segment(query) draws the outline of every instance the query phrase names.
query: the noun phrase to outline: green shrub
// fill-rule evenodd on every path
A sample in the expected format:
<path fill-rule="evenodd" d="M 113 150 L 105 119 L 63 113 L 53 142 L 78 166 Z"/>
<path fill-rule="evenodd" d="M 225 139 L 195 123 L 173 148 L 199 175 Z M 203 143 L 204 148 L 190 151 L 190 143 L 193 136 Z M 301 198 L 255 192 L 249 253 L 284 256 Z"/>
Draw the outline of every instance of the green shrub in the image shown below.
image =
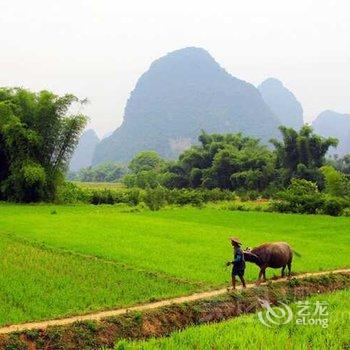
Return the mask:
<path fill-rule="evenodd" d="M 292 182 L 288 189 L 277 194 L 277 200 L 270 201 L 270 208 L 272 211 L 296 213 L 319 214 L 325 214 L 335 216 L 341 215 L 343 211 L 349 204 L 345 199 L 321 193 L 318 190 L 316 184 L 310 182 L 306 180 L 301 180 L 292 180 Z"/>
<path fill-rule="evenodd" d="M 269 203 L 269 207 L 271 211 L 274 211 L 284 213 L 293 212 L 290 202 L 281 200 L 271 200 Z"/>
<path fill-rule="evenodd" d="M 44 167 L 39 164 L 28 161 L 16 167 L 14 165 L 15 170 L 13 172 L 4 183 L 3 186 L 5 197 L 10 200 L 22 202 L 37 202 L 41 200 L 48 200 L 50 189 L 47 182 L 47 178 Z"/>
<path fill-rule="evenodd" d="M 341 214 L 343 216 L 345 216 L 350 217 L 350 207 L 346 207 L 348 208 L 344 208 Z"/>
<path fill-rule="evenodd" d="M 173 190 L 167 191 L 167 200 L 169 204 L 186 205 L 188 204 L 199 205 L 204 201 L 201 191 L 194 190 L 188 189 L 175 189 Z"/>
<path fill-rule="evenodd" d="M 325 179 L 326 188 L 325 188 L 327 193 L 334 196 L 341 197 L 345 197 L 350 195 L 350 181 L 347 177 L 347 176 L 338 171 L 331 166 L 322 166 L 321 170 Z"/>
<path fill-rule="evenodd" d="M 58 188 L 57 195 L 57 202 L 62 203 L 72 203 L 85 202 L 89 202 L 90 200 L 91 195 L 89 191 L 85 189 L 83 189 L 70 182 L 65 182 Z"/>
<path fill-rule="evenodd" d="M 326 197 L 323 204 L 322 211 L 325 214 L 333 216 L 339 216 L 342 212 L 345 207 L 346 204 L 345 203 L 342 199 L 334 197 Z"/>
<path fill-rule="evenodd" d="M 137 188 L 133 188 L 128 191 L 128 201 L 130 204 L 135 206 L 139 204 L 140 203 L 141 195 L 141 191 Z"/>
<path fill-rule="evenodd" d="M 232 191 L 216 189 L 169 189 L 159 186 L 155 188 L 148 187 L 146 191 L 137 187 L 131 188 L 101 189 L 96 189 L 82 188 L 70 182 L 66 182 L 60 189 L 59 194 L 59 202 L 68 203 L 84 202 L 96 205 L 103 204 L 117 204 L 121 203 L 136 206 L 142 201 L 152 210 L 158 210 L 166 204 L 175 205 L 191 205 L 199 207 L 208 202 L 231 201 L 235 199 L 235 195 Z"/>
<path fill-rule="evenodd" d="M 236 191 L 241 200 L 241 201 L 245 202 L 246 201 L 252 201 L 257 200 L 260 196 L 259 192 L 252 190 L 247 191 L 243 189 Z"/>
<path fill-rule="evenodd" d="M 287 190 L 279 192 L 276 196 L 278 200 L 271 201 L 270 206 L 271 210 L 281 212 L 299 213 L 316 214 L 319 209 L 323 207 L 323 201 L 324 203 L 323 195 L 319 192 L 316 184 L 306 180 L 302 179 L 293 179 L 290 185 Z"/>
<path fill-rule="evenodd" d="M 90 203 L 95 205 L 104 204 L 114 204 L 114 199 L 112 195 L 111 194 L 110 190 L 101 190 L 103 191 L 94 190 L 93 192 L 92 190 L 92 195 L 90 201 Z"/>
<path fill-rule="evenodd" d="M 316 183 L 303 179 L 292 179 L 290 185 L 287 190 L 290 195 L 300 196 L 307 195 L 315 194 L 319 193 Z"/>
<path fill-rule="evenodd" d="M 323 199 L 321 194 L 316 194 L 297 196 L 287 194 L 289 195 L 281 196 L 284 200 L 282 206 L 284 206 L 284 210 L 288 210 L 288 212 L 297 213 L 302 213 L 313 214 L 317 213 L 317 210 L 323 207 Z"/>
<path fill-rule="evenodd" d="M 147 189 L 143 199 L 146 204 L 149 208 L 150 210 L 155 211 L 159 210 L 162 207 L 166 204 L 166 190 L 160 186 L 154 189 Z"/>

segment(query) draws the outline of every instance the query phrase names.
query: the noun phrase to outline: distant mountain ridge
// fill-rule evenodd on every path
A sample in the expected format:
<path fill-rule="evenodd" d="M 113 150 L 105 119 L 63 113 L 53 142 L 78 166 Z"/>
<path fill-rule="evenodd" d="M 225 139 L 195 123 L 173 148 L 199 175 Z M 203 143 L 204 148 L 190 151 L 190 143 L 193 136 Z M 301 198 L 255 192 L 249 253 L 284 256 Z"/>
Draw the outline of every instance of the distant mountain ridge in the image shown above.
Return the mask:
<path fill-rule="evenodd" d="M 94 152 L 96 147 L 100 141 L 96 133 L 93 129 L 88 129 L 83 133 L 81 137 L 74 153 L 71 160 L 69 168 L 72 171 L 76 171 L 82 168 L 88 167 L 92 164 L 92 160 Z"/>
<path fill-rule="evenodd" d="M 93 165 L 107 161 L 127 162 L 138 152 L 144 150 L 155 150 L 163 157 L 174 158 L 184 149 L 197 140 L 201 130 L 212 133 L 240 132 L 260 138 L 266 143 L 271 137 L 279 136 L 278 127 L 281 123 L 264 101 L 259 92 L 253 85 L 232 76 L 221 67 L 208 52 L 200 48 L 191 47 L 172 52 L 154 61 L 148 70 L 139 79 L 126 104 L 123 123 L 112 135 L 102 140 L 96 149 L 93 159 Z"/>
<path fill-rule="evenodd" d="M 339 144 L 336 148 L 331 150 L 331 154 L 337 154 L 341 156 L 345 154 L 350 153 L 350 114 L 343 114 L 330 110 L 326 110 L 319 114 L 312 124 L 315 132 L 323 136 L 328 137 L 335 137 L 339 140 Z"/>
<path fill-rule="evenodd" d="M 272 111 L 280 120 L 282 125 L 294 128 L 295 129 L 300 129 L 304 122 L 303 119 L 303 109 L 301 103 L 297 100 L 295 96 L 291 91 L 286 88 L 280 80 L 273 78 L 268 78 L 259 85 L 258 88 L 266 104 L 270 107 Z"/>

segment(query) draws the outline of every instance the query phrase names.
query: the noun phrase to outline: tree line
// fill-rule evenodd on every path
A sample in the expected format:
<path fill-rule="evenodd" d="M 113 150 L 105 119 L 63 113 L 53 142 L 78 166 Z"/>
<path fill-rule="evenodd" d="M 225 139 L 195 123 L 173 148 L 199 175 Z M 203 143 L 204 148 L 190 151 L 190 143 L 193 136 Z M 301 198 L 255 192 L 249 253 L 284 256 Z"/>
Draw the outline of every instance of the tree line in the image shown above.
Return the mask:
<path fill-rule="evenodd" d="M 304 179 L 316 183 L 320 189 L 324 189 L 324 176 L 321 169 L 326 163 L 326 154 L 329 148 L 337 146 L 337 140 L 333 138 L 325 138 L 315 134 L 310 126 L 305 125 L 299 131 L 281 126 L 281 140 L 271 139 L 271 147 L 261 144 L 258 139 L 240 134 L 208 134 L 203 131 L 198 139 L 199 143 L 184 151 L 176 161 L 168 161 L 161 159 L 157 153 L 152 151 L 145 151 L 137 154 L 129 164 L 129 173 L 122 179 L 128 187 L 154 188 L 160 185 L 169 188 L 204 188 L 209 189 L 218 188 L 223 190 L 242 191 L 251 191 L 273 193 L 288 186 L 292 179 Z"/>
<path fill-rule="evenodd" d="M 327 187 L 326 178 L 337 178 L 332 171 L 325 172 L 323 167 L 327 164 L 333 169 L 338 169 L 344 173 L 350 173 L 350 157 L 326 159 L 326 155 L 330 147 L 335 147 L 338 141 L 333 138 L 325 138 L 315 134 L 310 126 L 305 125 L 299 131 L 282 126 L 280 127 L 281 137 L 270 141 L 269 145 L 262 144 L 258 139 L 240 134 L 209 134 L 203 131 L 199 136 L 198 143 L 181 153 L 177 160 L 163 160 L 155 151 L 143 151 L 136 155 L 127 166 L 111 163 L 83 169 L 77 173 L 69 175 L 71 179 L 82 181 L 103 182 L 113 182 L 120 181 L 130 188 L 153 189 L 160 187 L 171 189 L 197 189 L 210 190 L 215 189 L 233 191 L 237 193 L 257 193 L 262 196 L 269 196 L 288 187 L 294 179 L 301 179 L 315 183 L 319 191 Z M 87 121 L 87 117 L 79 112 L 69 113 L 74 105 L 78 107 L 85 102 L 70 94 L 59 96 L 47 91 L 36 93 L 20 88 L 0 88 L 0 200 L 8 200 L 22 202 L 52 201 L 56 199 L 59 187 L 64 183 L 69 161 Z M 341 183 L 348 184 L 348 176 L 342 175 Z"/>

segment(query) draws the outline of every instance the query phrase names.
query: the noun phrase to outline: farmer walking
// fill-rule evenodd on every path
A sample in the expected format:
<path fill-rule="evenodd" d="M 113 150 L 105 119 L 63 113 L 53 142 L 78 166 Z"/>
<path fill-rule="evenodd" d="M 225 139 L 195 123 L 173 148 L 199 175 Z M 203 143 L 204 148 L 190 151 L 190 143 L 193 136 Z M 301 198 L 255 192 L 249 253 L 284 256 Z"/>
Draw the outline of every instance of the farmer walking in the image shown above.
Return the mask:
<path fill-rule="evenodd" d="M 230 239 L 234 252 L 234 260 L 232 261 L 227 262 L 227 266 L 231 265 L 232 264 L 233 265 L 232 270 L 232 288 L 235 289 L 236 287 L 236 276 L 238 276 L 242 283 L 244 289 L 246 286 L 244 278 L 245 266 L 244 254 L 241 248 L 241 243 L 238 237 L 231 237 Z"/>

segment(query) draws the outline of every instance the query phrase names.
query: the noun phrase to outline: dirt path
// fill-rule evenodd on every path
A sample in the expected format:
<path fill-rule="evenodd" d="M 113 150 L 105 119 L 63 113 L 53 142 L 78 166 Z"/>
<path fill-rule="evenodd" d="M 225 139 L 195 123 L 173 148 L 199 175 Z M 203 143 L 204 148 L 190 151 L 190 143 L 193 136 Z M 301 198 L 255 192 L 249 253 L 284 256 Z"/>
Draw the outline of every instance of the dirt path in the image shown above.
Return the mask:
<path fill-rule="evenodd" d="M 138 305 L 132 307 L 116 309 L 106 311 L 102 311 L 83 315 L 74 316 L 66 318 L 56 319 L 44 321 L 27 323 L 12 325 L 0 328 L 0 334 L 3 334 L 20 331 L 38 329 L 44 329 L 51 326 L 60 326 L 69 324 L 80 321 L 93 320 L 98 320 L 109 317 L 124 314 L 133 311 L 141 311 L 153 309 L 174 304 L 182 304 L 180 303 L 195 301 L 201 299 L 205 299 L 221 295 L 227 293 L 227 288 L 223 288 L 221 289 L 197 293 L 190 295 L 168 299 L 155 302 Z M 312 276 L 317 276 L 326 275 L 332 273 L 350 273 L 350 268 L 348 269 L 342 269 L 330 271 L 326 271 L 311 273 L 293 276 L 300 279 Z M 272 283 L 284 281 L 287 281 L 287 278 L 282 278 L 275 280 L 271 280 Z M 247 284 L 247 288 L 253 288 L 256 284 L 252 283 Z M 238 290 L 242 288 L 241 286 L 237 286 Z"/>

